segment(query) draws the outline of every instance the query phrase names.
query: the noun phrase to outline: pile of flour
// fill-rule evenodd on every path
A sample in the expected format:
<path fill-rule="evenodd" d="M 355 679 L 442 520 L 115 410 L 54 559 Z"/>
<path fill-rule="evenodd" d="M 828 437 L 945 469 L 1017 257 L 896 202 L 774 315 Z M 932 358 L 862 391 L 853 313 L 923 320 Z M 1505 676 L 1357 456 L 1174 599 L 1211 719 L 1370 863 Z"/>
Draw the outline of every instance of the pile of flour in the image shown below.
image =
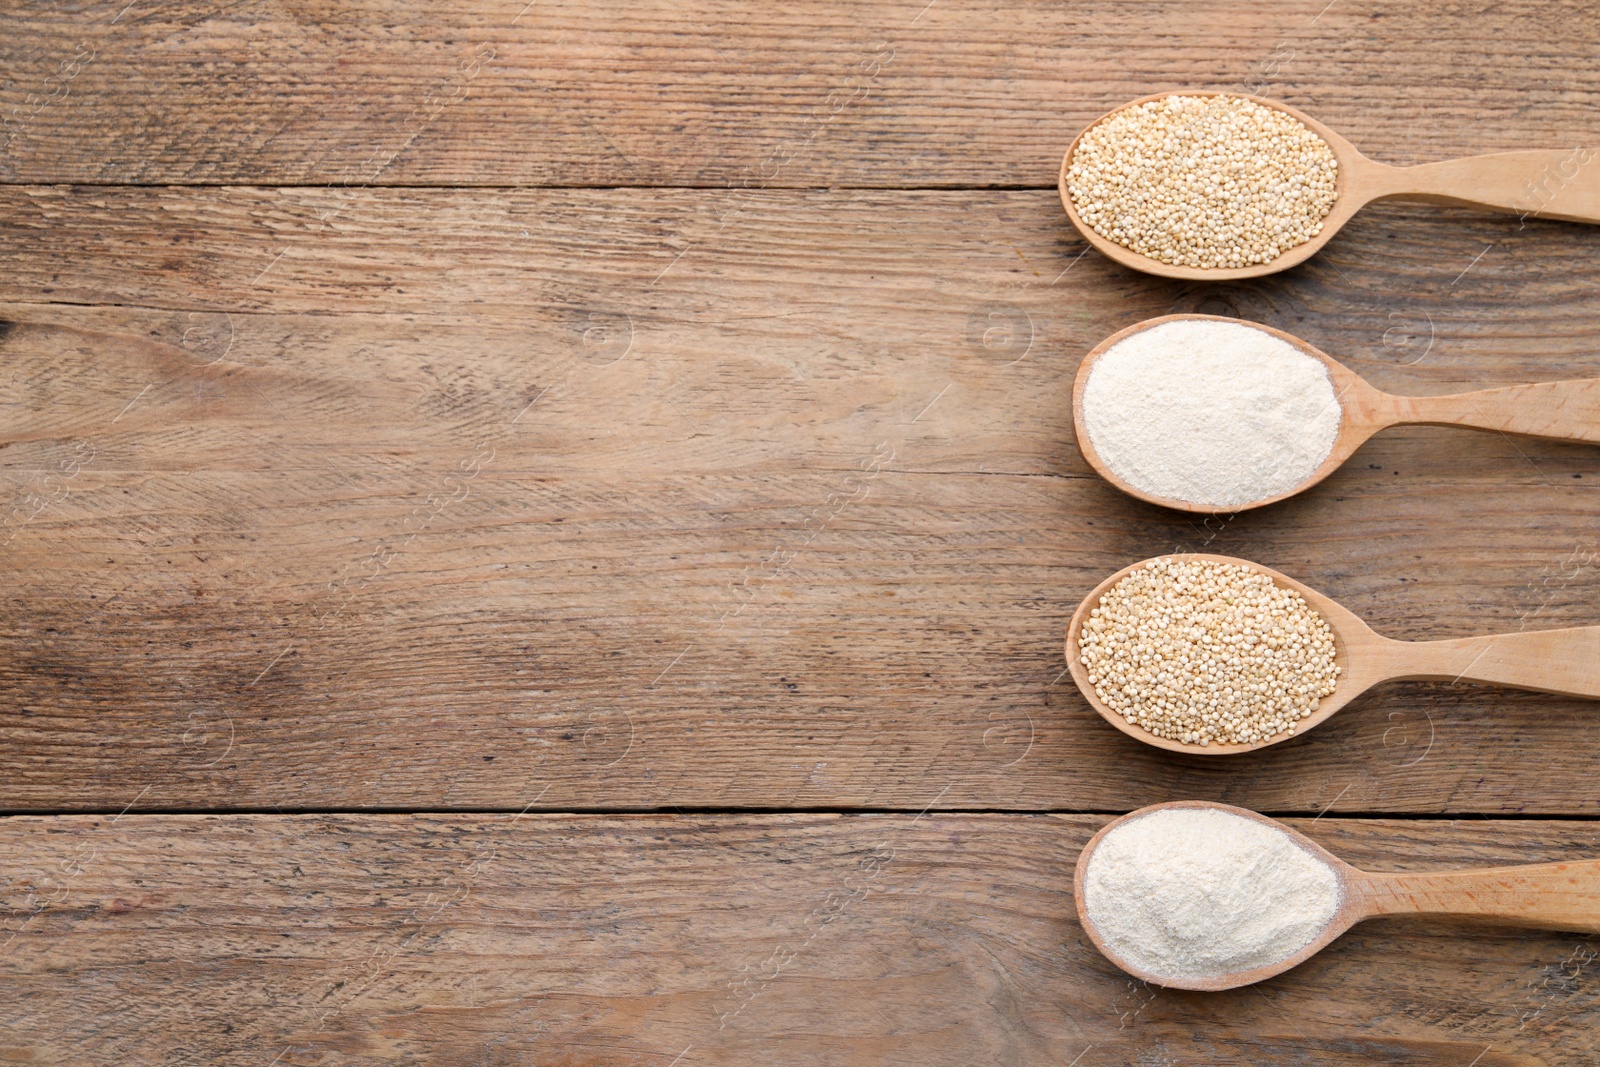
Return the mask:
<path fill-rule="evenodd" d="M 1336 871 L 1285 833 L 1241 815 L 1210 808 L 1161 809 L 1128 821 L 1106 835 L 1091 855 L 1085 879 L 1085 908 L 1103 944 L 1120 959 L 1153 976 L 1181 979 L 1211 978 L 1284 960 L 1310 944 L 1332 919 L 1340 906 L 1341 890 Z"/>
<path fill-rule="evenodd" d="M 1091 369 L 1083 397 L 1084 429 L 1103 462 L 1120 480 L 1150 495 L 1216 508 L 1239 507 L 1290 491 L 1314 473 L 1331 451 L 1341 422 L 1341 408 L 1324 364 L 1294 346 L 1245 322 L 1176 319 L 1132 334 L 1102 353 Z"/>

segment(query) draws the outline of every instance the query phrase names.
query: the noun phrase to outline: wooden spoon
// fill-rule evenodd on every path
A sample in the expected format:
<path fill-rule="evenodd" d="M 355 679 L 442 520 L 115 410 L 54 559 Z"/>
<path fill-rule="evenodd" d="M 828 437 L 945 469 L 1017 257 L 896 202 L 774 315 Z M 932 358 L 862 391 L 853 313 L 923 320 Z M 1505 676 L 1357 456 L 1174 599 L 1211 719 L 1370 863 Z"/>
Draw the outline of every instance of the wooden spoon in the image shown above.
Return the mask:
<path fill-rule="evenodd" d="M 1236 513 L 1277 502 L 1313 486 L 1334 472 L 1368 439 L 1383 428 L 1407 424 L 1449 425 L 1505 433 L 1600 443 L 1600 378 L 1528 384 L 1440 396 L 1404 397 L 1384 393 L 1310 343 L 1270 326 L 1220 316 L 1181 314 L 1148 319 L 1116 332 L 1090 351 L 1080 365 L 1074 385 L 1073 414 L 1079 448 L 1094 469 L 1109 482 L 1138 499 L 1175 509 L 1208 514 Z M 1341 426 L 1328 457 L 1308 478 L 1286 492 L 1239 505 L 1218 507 L 1158 496 L 1143 491 L 1121 479 L 1103 460 L 1088 433 L 1083 403 L 1091 370 L 1098 359 L 1114 345 L 1136 333 L 1177 320 L 1212 320 L 1247 326 L 1287 342 L 1325 365 L 1341 410 Z"/>
<path fill-rule="evenodd" d="M 1358 870 L 1285 824 L 1245 809 L 1210 802 L 1183 801 L 1149 806 L 1112 821 L 1092 837 L 1080 855 L 1075 871 L 1074 892 L 1079 921 L 1098 949 L 1118 967 L 1150 983 L 1180 989 L 1218 991 L 1258 982 L 1289 970 L 1319 952 L 1360 920 L 1387 915 L 1445 915 L 1551 930 L 1600 933 L 1600 859 L 1422 873 L 1380 873 Z M 1164 808 L 1210 808 L 1254 820 L 1285 834 L 1337 873 L 1342 897 L 1338 911 L 1310 945 L 1275 963 L 1209 979 L 1177 978 L 1152 974 L 1132 965 L 1104 943 L 1085 906 L 1088 862 L 1105 835 L 1123 824 Z"/>
<path fill-rule="evenodd" d="M 1067 186 L 1067 171 L 1083 133 L 1079 134 L 1065 154 L 1057 186 L 1068 217 L 1093 247 L 1120 263 L 1151 274 L 1190 280 L 1225 280 L 1267 275 L 1299 264 L 1320 250 L 1363 205 L 1381 199 L 1400 199 L 1483 208 L 1508 213 L 1590 223 L 1600 222 L 1600 169 L 1584 170 L 1600 153 L 1584 147 L 1513 151 L 1406 167 L 1391 167 L 1366 158 L 1349 141 L 1314 119 L 1282 103 L 1246 94 L 1211 91 L 1177 90 L 1140 97 L 1098 118 L 1084 132 L 1125 108 L 1171 96 L 1238 96 L 1286 113 L 1306 125 L 1329 145 L 1338 163 L 1337 197 L 1317 236 L 1268 262 L 1240 268 L 1197 268 L 1168 264 L 1120 246 L 1092 230 L 1078 215 Z"/>
<path fill-rule="evenodd" d="M 1192 744 L 1160 737 L 1130 722 L 1102 702 L 1089 680 L 1079 654 L 1080 630 L 1103 595 L 1125 575 L 1154 561 L 1150 559 L 1125 567 L 1103 581 L 1084 599 L 1071 618 L 1065 640 L 1066 660 L 1075 682 L 1092 707 L 1116 728 L 1142 742 L 1171 751 L 1210 756 L 1249 752 L 1281 742 L 1317 726 L 1362 693 L 1381 682 L 1401 680 L 1469 681 L 1579 697 L 1600 698 L 1600 625 L 1422 642 L 1397 641 L 1376 634 L 1358 617 L 1332 599 L 1272 569 L 1241 559 L 1211 554 L 1176 554 L 1158 559 L 1205 560 L 1246 566 L 1271 578 L 1278 586 L 1298 592 L 1326 620 L 1334 634 L 1336 663 L 1342 668 L 1333 693 L 1321 699 L 1312 715 L 1297 722 L 1295 732 L 1248 744 Z"/>

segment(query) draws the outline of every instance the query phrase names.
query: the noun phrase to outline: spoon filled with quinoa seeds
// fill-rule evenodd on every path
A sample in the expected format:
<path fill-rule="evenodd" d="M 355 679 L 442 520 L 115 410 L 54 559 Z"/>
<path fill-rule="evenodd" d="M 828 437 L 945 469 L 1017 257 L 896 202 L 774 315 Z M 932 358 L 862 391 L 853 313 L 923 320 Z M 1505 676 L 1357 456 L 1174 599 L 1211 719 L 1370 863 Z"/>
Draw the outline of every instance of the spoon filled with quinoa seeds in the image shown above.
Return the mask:
<path fill-rule="evenodd" d="M 1067 215 L 1095 248 L 1128 267 L 1163 276 L 1197 280 L 1220 280 L 1261 276 L 1291 267 L 1314 255 L 1363 205 L 1379 199 L 1402 198 L 1589 223 L 1600 222 L 1600 172 L 1583 166 L 1600 156 L 1600 147 L 1514 151 L 1407 167 L 1393 167 L 1370 160 L 1336 132 L 1287 105 L 1244 94 L 1184 90 L 1145 97 L 1118 108 L 1090 125 L 1069 147 L 1060 172 L 1059 189 Z"/>
<path fill-rule="evenodd" d="M 1384 638 L 1335 601 L 1271 569 L 1239 559 L 1208 554 L 1178 554 L 1144 560 L 1109 576 L 1086 597 L 1069 622 L 1064 649 L 1072 676 L 1093 708 L 1120 731 L 1162 749 L 1205 755 L 1239 754 L 1275 744 L 1316 726 L 1374 685 L 1391 680 L 1466 681 L 1600 699 L 1600 625 L 1416 643 Z"/>

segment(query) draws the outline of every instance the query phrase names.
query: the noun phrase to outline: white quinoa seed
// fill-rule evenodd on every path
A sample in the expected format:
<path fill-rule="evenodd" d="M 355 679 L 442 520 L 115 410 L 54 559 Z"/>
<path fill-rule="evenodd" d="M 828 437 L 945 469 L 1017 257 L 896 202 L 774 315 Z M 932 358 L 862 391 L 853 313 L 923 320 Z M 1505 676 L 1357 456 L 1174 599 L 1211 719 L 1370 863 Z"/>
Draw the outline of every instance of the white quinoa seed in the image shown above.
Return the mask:
<path fill-rule="evenodd" d="M 1082 135 L 1067 169 L 1067 187 L 1078 215 L 1095 233 L 1121 246 L 1167 264 L 1204 269 L 1240 268 L 1268 262 L 1317 236 L 1337 196 L 1337 162 L 1327 142 L 1291 115 L 1241 97 L 1171 95 L 1116 111 Z"/>
<path fill-rule="evenodd" d="M 1333 693 L 1339 673 L 1332 629 L 1298 592 L 1277 586 L 1270 577 L 1244 565 L 1205 560 L 1160 558 L 1127 574 L 1105 593 L 1084 623 L 1079 640 L 1079 656 L 1099 700 L 1130 722 L 1159 737 L 1190 744 L 1253 744 L 1294 732 L 1297 722 L 1313 714 L 1320 699 Z"/>

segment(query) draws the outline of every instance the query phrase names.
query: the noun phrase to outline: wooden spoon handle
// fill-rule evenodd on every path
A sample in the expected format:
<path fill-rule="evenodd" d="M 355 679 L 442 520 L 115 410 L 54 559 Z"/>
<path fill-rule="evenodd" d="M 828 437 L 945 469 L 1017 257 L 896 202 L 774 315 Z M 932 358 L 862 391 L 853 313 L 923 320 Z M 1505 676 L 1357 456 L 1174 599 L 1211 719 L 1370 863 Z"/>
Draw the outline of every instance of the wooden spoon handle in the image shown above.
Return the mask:
<path fill-rule="evenodd" d="M 1480 682 L 1530 690 L 1600 699 L 1600 626 L 1592 626 L 1516 633 L 1431 642 L 1391 642 L 1388 647 L 1391 654 L 1384 676 L 1391 680 L 1439 680 Z"/>
<path fill-rule="evenodd" d="M 1514 151 L 1401 168 L 1388 168 L 1379 198 L 1395 197 L 1480 207 L 1532 217 L 1553 218 L 1584 222 L 1600 222 L 1600 167 L 1590 166 L 1600 159 L 1600 150 L 1578 147 L 1564 149 Z"/>
<path fill-rule="evenodd" d="M 1396 423 L 1426 423 L 1466 426 L 1485 430 L 1600 443 L 1600 379 L 1582 379 L 1513 386 L 1437 397 L 1393 397 L 1392 412 Z"/>
<path fill-rule="evenodd" d="M 1404 914 L 1435 914 L 1485 917 L 1516 924 L 1555 930 L 1600 932 L 1600 860 L 1581 861 L 1442 872 L 1383 874 L 1361 872 L 1348 883 L 1357 911 L 1364 916 Z"/>

